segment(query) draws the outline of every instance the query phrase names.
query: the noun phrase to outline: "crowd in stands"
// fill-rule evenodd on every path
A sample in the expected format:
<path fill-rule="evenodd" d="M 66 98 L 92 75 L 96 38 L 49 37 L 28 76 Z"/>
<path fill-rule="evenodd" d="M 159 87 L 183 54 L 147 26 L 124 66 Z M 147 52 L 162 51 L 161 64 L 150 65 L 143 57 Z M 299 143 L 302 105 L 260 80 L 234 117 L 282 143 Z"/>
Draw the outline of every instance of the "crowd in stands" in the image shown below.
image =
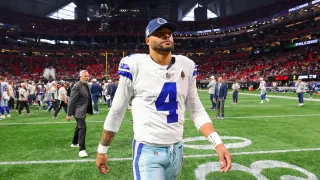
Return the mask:
<path fill-rule="evenodd" d="M 297 74 L 320 74 L 320 55 L 318 51 L 319 45 L 313 46 L 305 46 L 289 50 L 285 52 L 281 51 L 259 54 L 251 54 L 243 53 L 232 55 L 213 56 L 206 54 L 197 54 L 179 53 L 188 56 L 198 64 L 198 80 L 202 79 L 206 79 L 212 75 L 222 76 L 229 81 L 237 80 L 256 81 L 260 77 Z M 39 57 L 23 57 L 19 56 L 1 55 L 1 67 L 0 75 L 10 76 L 13 75 L 19 75 L 25 79 L 31 79 L 38 78 L 42 75 L 44 68 L 49 67 L 55 68 L 59 79 L 76 79 L 79 69 L 88 69 L 93 76 L 99 79 L 105 79 L 105 58 L 80 57 L 76 58 Z M 121 58 L 120 53 L 112 55 L 109 55 L 108 62 L 109 78 L 118 79 L 117 73 L 118 65 Z M 19 72 L 15 72 L 14 66 L 18 66 L 15 70 Z M 22 74 L 16 74 L 20 72 Z"/>

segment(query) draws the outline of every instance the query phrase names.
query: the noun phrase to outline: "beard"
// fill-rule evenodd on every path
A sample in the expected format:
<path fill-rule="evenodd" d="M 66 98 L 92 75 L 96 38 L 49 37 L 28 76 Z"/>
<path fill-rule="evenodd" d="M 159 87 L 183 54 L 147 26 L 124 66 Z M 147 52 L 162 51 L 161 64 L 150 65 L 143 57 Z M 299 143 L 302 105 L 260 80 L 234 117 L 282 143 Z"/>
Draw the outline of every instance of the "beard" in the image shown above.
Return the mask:
<path fill-rule="evenodd" d="M 86 80 L 79 80 L 84 84 L 88 84 L 88 81 Z"/>
<path fill-rule="evenodd" d="M 164 43 L 160 43 L 158 44 L 154 42 L 152 42 L 150 46 L 151 46 L 151 47 L 154 51 L 163 52 L 170 52 L 174 50 L 174 46 L 173 43 L 171 47 L 166 47 L 162 45 Z"/>

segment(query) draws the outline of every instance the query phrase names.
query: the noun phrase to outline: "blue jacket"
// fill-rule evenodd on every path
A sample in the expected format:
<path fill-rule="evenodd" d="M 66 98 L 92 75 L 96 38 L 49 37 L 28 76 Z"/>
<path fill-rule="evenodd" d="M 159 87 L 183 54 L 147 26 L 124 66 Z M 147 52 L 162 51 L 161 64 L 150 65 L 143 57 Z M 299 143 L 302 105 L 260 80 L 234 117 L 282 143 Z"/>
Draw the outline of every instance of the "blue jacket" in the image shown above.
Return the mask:
<path fill-rule="evenodd" d="M 94 95 L 100 95 L 102 90 L 101 86 L 97 83 L 93 83 L 90 88 L 91 94 Z"/>
<path fill-rule="evenodd" d="M 113 97 L 115 94 L 118 87 L 118 85 L 114 83 L 114 84 L 111 85 L 111 90 L 110 95 Z"/>
<path fill-rule="evenodd" d="M 218 93 L 219 84 L 220 84 L 218 81 L 215 87 L 215 91 L 214 98 L 221 98 L 226 99 L 228 89 L 227 84 L 226 85 L 223 81 L 221 84 L 220 90 Z"/>

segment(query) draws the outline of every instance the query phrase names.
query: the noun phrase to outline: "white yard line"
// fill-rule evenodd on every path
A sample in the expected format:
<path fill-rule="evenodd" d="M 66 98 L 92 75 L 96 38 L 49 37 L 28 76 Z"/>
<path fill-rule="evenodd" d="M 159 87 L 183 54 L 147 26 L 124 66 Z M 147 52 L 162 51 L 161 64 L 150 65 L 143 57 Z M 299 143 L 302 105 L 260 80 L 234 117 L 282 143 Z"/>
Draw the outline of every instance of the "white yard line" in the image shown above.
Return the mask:
<path fill-rule="evenodd" d="M 23 122 L 19 123 L 21 122 L 13 123 L 1 123 L 0 126 L 13 125 L 36 125 L 51 124 L 75 124 L 77 123 L 73 120 L 69 121 L 61 122 L 25 122 L 25 123 Z M 103 123 L 104 121 L 104 120 L 102 121 L 86 121 L 86 123 Z"/>
<path fill-rule="evenodd" d="M 246 116 L 232 117 L 228 117 L 226 116 L 227 119 L 241 119 L 256 118 L 274 118 L 289 117 L 305 117 L 316 116 L 320 116 L 320 114 L 305 114 L 301 115 L 283 115 L 267 116 Z"/>
<path fill-rule="evenodd" d="M 226 116 L 226 119 L 240 119 L 257 118 L 274 118 L 291 117 L 305 117 L 320 116 L 320 114 L 299 114 L 295 115 L 284 115 L 266 116 L 246 116 L 230 117 Z M 53 124 L 74 124 L 77 122 L 73 121 L 67 121 L 65 122 L 26 122 L 8 123 L 0 123 L 0 126 L 19 125 L 36 125 Z M 104 120 L 100 121 L 86 121 L 86 123 L 104 123 Z M 185 118 L 185 120 L 192 120 L 189 118 Z"/>
<path fill-rule="evenodd" d="M 273 95 L 269 95 L 267 91 L 267 97 L 270 98 L 268 97 L 274 98 L 285 99 L 298 100 L 298 97 L 282 96 Z M 246 93 L 239 92 L 239 95 L 243 95 L 254 96 L 260 97 L 260 94 Z M 320 99 L 311 99 L 306 97 L 305 96 L 304 101 L 309 101 L 320 102 Z M 202 92 L 206 91 L 207 93 L 207 90 L 197 90 Z M 232 94 L 232 92 L 228 92 L 228 94 Z"/>
<path fill-rule="evenodd" d="M 297 100 L 298 102 L 298 97 L 294 97 L 284 96 L 271 95 L 267 94 L 268 99 L 269 98 L 273 98 L 284 99 Z M 243 93 L 239 93 L 239 95 L 255 96 L 260 97 L 260 94 Z M 311 99 L 306 97 L 305 96 L 304 101 L 309 101 L 320 102 L 320 99 Z M 231 92 L 228 93 L 231 94 Z"/>
<path fill-rule="evenodd" d="M 49 160 L 29 161 L 25 161 L 5 162 L 0 162 L 0 165 L 19 165 L 38 164 L 48 164 L 67 163 L 79 163 L 94 162 L 97 160 L 93 159 L 80 159 L 78 160 Z M 279 150 L 259 151 L 250 152 L 246 152 L 230 153 L 234 156 L 237 155 L 246 155 L 265 154 L 285 153 L 296 152 L 305 152 L 316 151 L 320 151 L 320 148 L 306 148 L 304 149 L 297 149 Z M 201 154 L 197 155 L 191 155 L 183 156 L 186 158 L 202 158 L 206 157 L 219 156 L 216 154 Z M 133 159 L 131 158 L 110 158 L 109 161 L 130 161 Z"/>

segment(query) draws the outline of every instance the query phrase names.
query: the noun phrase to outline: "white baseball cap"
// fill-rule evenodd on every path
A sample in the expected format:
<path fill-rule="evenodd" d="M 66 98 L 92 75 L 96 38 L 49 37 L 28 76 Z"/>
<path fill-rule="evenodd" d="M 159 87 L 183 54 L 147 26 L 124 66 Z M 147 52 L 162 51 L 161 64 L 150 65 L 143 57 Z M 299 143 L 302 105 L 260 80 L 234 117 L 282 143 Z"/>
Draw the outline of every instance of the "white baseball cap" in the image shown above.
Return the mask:
<path fill-rule="evenodd" d="M 93 82 L 97 82 L 97 79 L 92 79 Z"/>
<path fill-rule="evenodd" d="M 210 79 L 214 79 L 216 77 L 212 76 L 211 75 Z"/>

